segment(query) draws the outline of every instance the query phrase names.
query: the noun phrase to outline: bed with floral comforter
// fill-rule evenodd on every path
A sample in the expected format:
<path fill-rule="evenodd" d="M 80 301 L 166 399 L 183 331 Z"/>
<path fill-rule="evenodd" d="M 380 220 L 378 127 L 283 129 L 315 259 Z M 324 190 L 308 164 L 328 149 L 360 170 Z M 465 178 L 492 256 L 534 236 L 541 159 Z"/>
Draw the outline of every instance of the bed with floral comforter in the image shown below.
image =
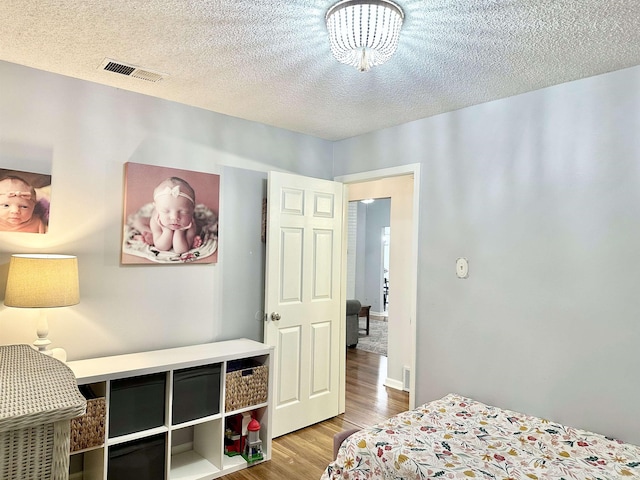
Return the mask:
<path fill-rule="evenodd" d="M 344 441 L 335 460 L 325 470 L 321 480 L 403 479 L 471 479 L 513 480 L 517 479 L 594 480 L 640 478 L 640 447 L 579 429 L 568 427 L 542 419 L 494 407 L 451 393 L 445 397 L 393 417 L 384 423 L 357 432 Z"/>

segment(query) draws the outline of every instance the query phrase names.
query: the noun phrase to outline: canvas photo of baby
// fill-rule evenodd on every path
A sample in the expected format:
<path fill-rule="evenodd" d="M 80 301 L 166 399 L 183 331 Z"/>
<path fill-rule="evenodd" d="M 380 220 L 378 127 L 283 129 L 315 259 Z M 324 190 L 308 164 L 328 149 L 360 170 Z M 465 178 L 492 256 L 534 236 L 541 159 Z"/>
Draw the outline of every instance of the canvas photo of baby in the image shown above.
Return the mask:
<path fill-rule="evenodd" d="M 127 162 L 125 166 L 125 217 L 123 233 L 122 263 L 213 263 L 217 262 L 218 232 L 219 181 L 218 175 Z"/>
<path fill-rule="evenodd" d="M 49 218 L 51 183 L 51 175 L 6 169 L 0 169 L 0 231 L 8 232 L 47 233 L 48 229 Z"/>

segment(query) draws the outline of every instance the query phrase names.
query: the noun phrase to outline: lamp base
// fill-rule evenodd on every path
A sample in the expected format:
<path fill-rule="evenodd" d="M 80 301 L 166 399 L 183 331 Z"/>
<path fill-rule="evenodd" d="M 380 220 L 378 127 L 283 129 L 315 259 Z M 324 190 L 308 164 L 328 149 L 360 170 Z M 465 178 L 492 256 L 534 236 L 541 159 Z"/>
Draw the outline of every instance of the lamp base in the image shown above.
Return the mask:
<path fill-rule="evenodd" d="M 65 350 L 61 348 L 56 348 L 50 349 L 48 348 L 51 342 L 47 337 L 48 335 L 48 324 L 46 315 L 44 309 L 40 309 L 37 330 L 38 339 L 35 340 L 33 344 L 33 348 L 46 355 L 51 356 L 63 362 L 66 362 L 67 354 Z"/>
<path fill-rule="evenodd" d="M 52 351 L 51 356 L 64 363 L 66 363 L 67 359 L 67 351 L 62 348 L 54 348 L 49 351 Z"/>
<path fill-rule="evenodd" d="M 50 356 L 66 364 L 67 358 L 67 351 L 62 348 L 45 349 L 41 349 L 33 345 L 34 349 L 45 355 Z"/>

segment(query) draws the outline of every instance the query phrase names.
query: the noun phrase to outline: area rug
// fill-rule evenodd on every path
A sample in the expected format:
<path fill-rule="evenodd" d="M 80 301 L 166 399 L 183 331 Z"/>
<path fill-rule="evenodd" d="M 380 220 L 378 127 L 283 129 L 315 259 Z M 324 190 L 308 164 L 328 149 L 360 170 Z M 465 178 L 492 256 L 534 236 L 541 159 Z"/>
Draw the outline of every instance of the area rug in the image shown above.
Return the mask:
<path fill-rule="evenodd" d="M 370 326 L 369 335 L 367 336 L 365 331 L 366 325 L 366 318 L 362 317 L 359 320 L 359 339 L 356 348 L 357 349 L 385 356 L 387 356 L 387 334 L 388 322 L 384 320 L 370 319 Z"/>

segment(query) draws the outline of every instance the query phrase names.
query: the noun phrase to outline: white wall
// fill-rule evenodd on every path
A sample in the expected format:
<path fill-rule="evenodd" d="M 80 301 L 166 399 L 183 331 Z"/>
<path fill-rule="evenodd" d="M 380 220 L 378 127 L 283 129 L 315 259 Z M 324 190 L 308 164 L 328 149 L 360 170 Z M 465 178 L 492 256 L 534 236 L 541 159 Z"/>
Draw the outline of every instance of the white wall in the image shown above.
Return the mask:
<path fill-rule="evenodd" d="M 263 245 L 259 240 L 265 172 L 273 168 L 321 178 L 331 178 L 331 143 L 315 138 L 158 99 L 48 73 L 0 61 L 0 167 L 51 163 L 53 179 L 50 230 L 46 235 L 0 232 L 0 292 L 4 292 L 10 253 L 40 252 L 77 254 L 79 262 L 81 304 L 49 312 L 50 338 L 55 345 L 66 348 L 71 359 L 199 343 L 240 336 L 262 339 L 262 333 Z M 218 265 L 120 266 L 120 253 L 123 200 L 123 164 L 129 161 L 221 174 L 220 253 Z M 0 305 L 0 343 L 31 343 L 35 336 L 35 316 L 31 312 Z"/>
<path fill-rule="evenodd" d="M 371 312 L 379 315 L 384 311 L 382 303 L 382 270 L 383 266 L 382 249 L 382 237 L 383 227 L 390 227 L 390 211 L 391 201 L 387 198 L 381 198 L 370 204 L 361 204 L 364 208 L 366 216 L 366 231 L 363 251 L 358 253 L 364 256 L 365 273 L 363 278 L 365 294 L 361 301 L 364 304 L 371 306 Z"/>
<path fill-rule="evenodd" d="M 366 205 L 356 200 L 357 215 L 356 242 L 356 262 L 355 285 L 355 298 L 357 299 L 361 298 L 364 299 L 366 295 L 365 291 L 366 257 L 360 254 L 366 250 L 366 229 L 367 225 L 366 210 Z"/>
<path fill-rule="evenodd" d="M 357 232 L 358 224 L 357 220 L 358 214 L 358 202 L 349 202 L 347 210 L 347 248 L 346 271 L 346 299 L 356 299 L 356 269 L 357 247 Z"/>
<path fill-rule="evenodd" d="M 224 326 L 236 321 L 247 336 L 258 339 L 262 328 L 249 311 L 261 306 L 257 298 L 246 308 L 231 304 L 246 298 L 237 290 L 227 303 L 228 286 L 251 282 L 250 293 L 260 290 L 255 283 L 262 275 L 250 244 L 243 243 L 229 257 L 224 246 L 250 231 L 225 218 L 224 203 L 242 201 L 242 171 L 222 185 L 221 254 L 219 265 L 121 267 L 118 260 L 121 236 L 123 163 L 133 161 L 224 174 L 229 166 L 255 172 L 252 183 L 271 167 L 321 178 L 421 162 L 420 244 L 418 290 L 417 402 L 423 402 L 456 391 L 493 404 L 551 418 L 640 444 L 640 384 L 634 380 L 640 370 L 639 269 L 640 253 L 640 66 L 453 112 L 336 143 L 329 142 L 169 102 L 0 62 L 0 162 L 52 162 L 54 195 L 48 235 L 0 233 L 0 292 L 4 290 L 9 253 L 36 251 L 79 255 L 82 303 L 50 313 L 51 339 L 68 350 L 71 359 L 209 341 L 223 337 Z M 35 321 L 25 312 L 0 306 L 0 343 L 32 342 Z M 456 279 L 454 261 L 460 255 L 470 259 L 470 278 Z M 248 221 L 259 219 L 253 194 L 240 210 Z"/>
<path fill-rule="evenodd" d="M 398 389 L 403 389 L 403 368 L 412 364 L 412 349 L 406 346 L 412 335 L 411 319 L 412 315 L 412 271 L 411 257 L 413 234 L 413 175 L 406 175 L 365 182 L 350 184 L 348 190 L 349 200 L 359 200 L 369 198 L 390 198 L 390 227 L 391 231 L 390 256 L 390 285 L 393 290 L 388 309 L 388 355 L 386 384 Z"/>
<path fill-rule="evenodd" d="M 381 277 L 382 261 L 381 228 L 389 226 L 390 206 L 390 199 L 380 199 L 370 204 L 365 204 L 359 201 L 349 202 L 348 211 L 349 218 L 347 223 L 349 229 L 347 245 L 347 298 L 357 298 L 363 305 L 371 306 L 371 313 L 380 315 L 383 311 L 382 304 L 382 281 Z"/>
<path fill-rule="evenodd" d="M 498 406 L 524 411 L 640 444 L 640 383 L 636 380 L 640 367 L 640 206 L 640 66 L 444 114 L 336 143 L 334 151 L 334 175 L 340 175 L 411 163 L 422 162 L 421 175 L 417 324 L 417 402 L 422 403 L 455 391 Z M 455 260 L 464 255 L 470 262 L 469 279 L 461 280 L 455 276 Z"/>

